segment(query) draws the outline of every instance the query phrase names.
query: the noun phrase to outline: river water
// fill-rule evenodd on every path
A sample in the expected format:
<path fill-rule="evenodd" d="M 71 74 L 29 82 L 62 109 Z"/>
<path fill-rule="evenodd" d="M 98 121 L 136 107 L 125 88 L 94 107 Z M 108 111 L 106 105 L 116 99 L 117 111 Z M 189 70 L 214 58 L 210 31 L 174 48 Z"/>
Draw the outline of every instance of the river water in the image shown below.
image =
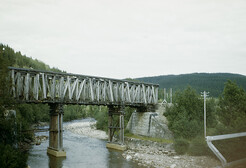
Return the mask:
<path fill-rule="evenodd" d="M 125 160 L 122 156 L 122 152 L 114 150 L 110 150 L 106 148 L 106 140 L 102 140 L 72 133 L 68 130 L 65 130 L 63 136 L 63 145 L 66 152 L 66 158 L 58 158 L 51 156 L 47 154 L 47 149 L 49 141 L 47 140 L 41 143 L 41 145 L 33 145 L 29 153 L 28 161 L 28 165 L 32 168 L 49 168 L 47 167 L 54 168 L 113 168 L 117 167 L 121 168 L 125 168 L 140 167 L 134 162 Z M 88 120 L 84 119 L 64 123 L 64 126 L 76 122 L 84 122 Z M 48 136 L 48 132 L 40 132 L 35 134 L 39 136 L 43 135 Z"/>

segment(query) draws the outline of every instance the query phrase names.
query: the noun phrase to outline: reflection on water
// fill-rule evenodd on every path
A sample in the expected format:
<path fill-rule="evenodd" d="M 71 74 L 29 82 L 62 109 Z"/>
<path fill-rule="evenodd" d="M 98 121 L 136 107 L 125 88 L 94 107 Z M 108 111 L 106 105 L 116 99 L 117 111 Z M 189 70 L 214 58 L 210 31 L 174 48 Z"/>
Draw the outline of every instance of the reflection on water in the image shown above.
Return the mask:
<path fill-rule="evenodd" d="M 28 160 L 28 165 L 32 168 L 37 168 L 41 167 L 43 168 L 47 167 L 54 168 L 80 168 L 84 167 L 97 168 L 107 168 L 107 167 L 111 168 L 120 167 L 124 168 L 139 167 L 136 163 L 130 161 L 126 161 L 122 156 L 122 152 L 117 151 L 113 150 L 108 150 L 106 147 L 106 141 L 87 137 L 75 134 L 65 130 L 64 133 L 64 148 L 66 152 L 67 158 L 58 158 L 51 156 L 47 154 L 48 140 L 47 140 L 39 145 L 38 146 L 34 145 L 30 152 Z M 36 133 L 39 135 L 44 135 L 48 136 L 48 132 Z M 64 123 L 69 124 L 70 123 Z"/>
<path fill-rule="evenodd" d="M 48 155 L 49 159 L 49 167 L 52 168 L 62 168 L 63 166 L 62 161 L 63 163 L 63 160 L 67 159 L 64 157 L 55 157 L 51 155 Z"/>

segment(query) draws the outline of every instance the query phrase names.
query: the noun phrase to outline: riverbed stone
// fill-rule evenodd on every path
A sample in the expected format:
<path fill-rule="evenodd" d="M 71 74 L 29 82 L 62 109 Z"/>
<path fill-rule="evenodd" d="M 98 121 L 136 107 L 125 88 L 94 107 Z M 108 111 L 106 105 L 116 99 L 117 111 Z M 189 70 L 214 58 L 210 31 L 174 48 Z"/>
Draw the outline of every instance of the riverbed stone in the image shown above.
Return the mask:
<path fill-rule="evenodd" d="M 169 167 L 171 168 L 175 168 L 176 166 L 176 164 L 173 164 Z"/>
<path fill-rule="evenodd" d="M 131 160 L 132 158 L 132 156 L 131 155 L 127 155 L 126 158 L 126 160 Z"/>

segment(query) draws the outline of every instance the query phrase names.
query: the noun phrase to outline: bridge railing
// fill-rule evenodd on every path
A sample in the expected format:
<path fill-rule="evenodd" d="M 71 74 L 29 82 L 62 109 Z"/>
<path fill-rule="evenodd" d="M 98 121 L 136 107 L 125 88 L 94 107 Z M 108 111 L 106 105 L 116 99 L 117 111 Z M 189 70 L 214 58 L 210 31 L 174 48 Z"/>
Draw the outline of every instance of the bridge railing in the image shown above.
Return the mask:
<path fill-rule="evenodd" d="M 12 86 L 11 93 L 17 100 L 27 102 L 31 102 L 56 103 L 54 102 L 63 103 L 83 104 L 114 105 L 129 105 L 131 106 L 154 105 L 158 103 L 158 85 L 154 84 L 142 83 L 129 81 L 98 77 L 80 75 L 74 74 L 53 72 L 19 68 L 9 67 L 12 81 Z"/>

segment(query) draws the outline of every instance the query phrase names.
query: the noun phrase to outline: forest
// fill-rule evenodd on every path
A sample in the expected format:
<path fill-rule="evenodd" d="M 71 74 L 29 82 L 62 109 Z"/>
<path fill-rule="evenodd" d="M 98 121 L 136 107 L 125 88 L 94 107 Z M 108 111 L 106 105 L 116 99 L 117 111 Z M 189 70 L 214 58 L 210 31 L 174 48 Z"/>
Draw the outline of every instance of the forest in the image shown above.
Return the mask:
<path fill-rule="evenodd" d="M 229 80 L 236 82 L 239 86 L 245 89 L 246 89 L 246 76 L 238 74 L 224 73 L 193 73 L 191 74 L 172 75 L 168 75 L 149 77 L 137 78 L 136 80 L 142 81 L 144 82 L 155 83 L 159 84 L 159 87 L 163 89 L 164 88 L 168 88 L 166 89 L 172 88 L 174 93 L 175 92 L 180 90 L 184 90 L 187 86 L 191 86 L 193 88 L 199 93 L 203 91 L 205 91 L 210 92 L 209 96 L 214 97 L 219 97 L 223 91 L 225 83 Z M 162 92 L 159 93 L 162 94 Z"/>
<path fill-rule="evenodd" d="M 203 74 L 194 73 L 196 74 L 174 75 L 131 79 L 147 82 L 160 84 L 159 98 L 161 103 L 163 96 L 163 88 L 173 88 L 173 106 L 168 107 L 165 115 L 169 122 L 168 128 L 174 133 L 174 146 L 177 152 L 181 154 L 187 153 L 191 155 L 209 155 L 213 156 L 207 147 L 203 136 L 203 100 L 201 97 L 200 92 L 205 90 L 210 92 L 207 104 L 207 115 L 208 135 L 214 135 L 241 132 L 246 132 L 246 94 L 245 90 L 246 86 L 246 77 L 242 75 L 221 73 L 217 74 L 201 73 Z M 0 44 L 0 137 L 0 163 L 1 167 L 26 167 L 26 163 L 29 152 L 22 148 L 21 144 L 28 139 L 32 140 L 32 134 L 20 132 L 30 128 L 32 124 L 49 121 L 49 106 L 46 104 L 17 104 L 9 94 L 8 90 L 12 83 L 8 79 L 8 66 L 60 72 L 65 72 L 56 68 L 52 68 L 41 61 L 22 55 L 21 52 L 16 52 L 7 45 Z M 107 107 L 103 106 L 91 106 L 69 105 L 64 105 L 64 121 L 68 121 L 80 118 L 91 117 L 97 119 L 97 129 L 99 129 L 107 131 L 108 111 Z M 219 147 L 227 157 L 234 159 L 240 158 L 246 155 L 245 153 L 246 149 L 245 138 L 241 138 L 236 141 L 229 141 L 218 144 Z M 130 108 L 126 108 L 125 125 L 126 125 L 134 109 Z M 12 110 L 16 110 L 16 115 L 6 116 L 6 112 L 10 112 Z M 227 143 L 233 143 L 233 148 L 227 145 Z"/>

